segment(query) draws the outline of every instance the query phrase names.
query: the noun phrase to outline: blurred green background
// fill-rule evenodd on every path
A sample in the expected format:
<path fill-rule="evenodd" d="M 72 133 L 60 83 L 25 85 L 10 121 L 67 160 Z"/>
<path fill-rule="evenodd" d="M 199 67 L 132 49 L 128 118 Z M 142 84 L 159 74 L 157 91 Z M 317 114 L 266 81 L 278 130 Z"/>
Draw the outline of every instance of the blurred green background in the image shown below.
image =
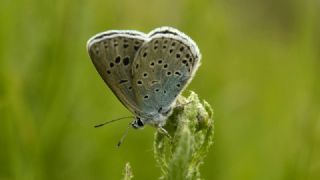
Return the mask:
<path fill-rule="evenodd" d="M 203 55 L 201 67 L 188 89 L 194 91 L 213 106 L 215 111 L 215 143 L 201 169 L 204 178 L 224 180 L 243 179 L 275 180 L 282 179 L 320 179 L 320 2 L 316 0 L 192 0 L 181 1 L 161 0 L 156 1 L 144 0 L 137 1 L 121 0 L 77 0 L 59 0 L 55 1 L 43 0 L 1 0 L 0 13 L 0 179 L 36 179 L 120 179 L 125 163 L 130 161 L 136 179 L 155 179 L 160 176 L 160 169 L 156 166 L 152 149 L 154 128 L 148 127 L 140 131 L 131 130 L 121 149 L 117 149 L 116 144 L 126 127 L 129 120 L 116 123 L 100 129 L 94 129 L 92 125 L 115 118 L 130 115 L 103 82 L 94 68 L 87 54 L 86 47 L 86 40 L 97 32 L 113 29 L 134 29 L 147 32 L 157 27 L 166 25 L 176 27 L 190 36 L 197 42 Z"/>

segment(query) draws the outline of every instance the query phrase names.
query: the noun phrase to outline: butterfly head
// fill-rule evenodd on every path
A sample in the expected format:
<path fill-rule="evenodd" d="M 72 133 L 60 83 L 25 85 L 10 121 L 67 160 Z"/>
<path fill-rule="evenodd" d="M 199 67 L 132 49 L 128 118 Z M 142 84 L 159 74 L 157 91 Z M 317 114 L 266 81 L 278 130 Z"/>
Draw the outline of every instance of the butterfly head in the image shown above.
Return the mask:
<path fill-rule="evenodd" d="M 131 124 L 134 129 L 140 129 L 144 127 L 144 123 L 142 119 L 140 117 L 136 117 L 134 121 L 131 123 L 133 124 Z"/>

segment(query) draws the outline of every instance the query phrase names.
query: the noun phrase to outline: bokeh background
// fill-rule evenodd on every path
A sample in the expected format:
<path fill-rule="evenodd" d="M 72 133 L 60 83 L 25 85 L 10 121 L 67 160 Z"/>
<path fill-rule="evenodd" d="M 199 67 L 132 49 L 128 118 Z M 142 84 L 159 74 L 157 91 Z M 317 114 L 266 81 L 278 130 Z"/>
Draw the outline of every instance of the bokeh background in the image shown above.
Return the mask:
<path fill-rule="evenodd" d="M 173 26 L 191 36 L 198 44 L 203 55 L 202 65 L 188 89 L 194 91 L 213 106 L 215 111 L 215 143 L 208 155 L 201 169 L 203 178 L 224 180 L 243 179 L 275 180 L 286 179 L 291 180 L 320 179 L 320 0 L 163 0 L 159 1 L 141 0 L 89 0 L 55 0 L 1 0 L 0 13 L 0 180 L 23 179 L 31 180 L 54 179 L 120 179 L 125 163 L 130 161 L 136 179 L 157 179 L 160 175 L 160 170 L 156 165 L 152 151 L 154 128 L 148 127 L 141 131 L 132 130 L 121 148 L 117 149 L 116 144 L 130 120 L 125 120 L 100 129 L 94 129 L 93 125 L 110 119 L 130 115 L 103 82 L 94 68 L 86 52 L 86 40 L 97 32 L 113 29 L 134 29 L 146 32 L 160 26 Z"/>

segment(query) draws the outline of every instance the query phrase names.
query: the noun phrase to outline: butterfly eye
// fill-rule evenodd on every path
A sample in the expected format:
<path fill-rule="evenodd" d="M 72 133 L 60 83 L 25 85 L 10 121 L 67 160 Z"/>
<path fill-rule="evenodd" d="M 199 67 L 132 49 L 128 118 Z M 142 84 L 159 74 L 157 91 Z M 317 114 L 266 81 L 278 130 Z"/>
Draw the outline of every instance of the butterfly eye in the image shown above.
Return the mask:
<path fill-rule="evenodd" d="M 145 126 L 144 125 L 140 118 L 137 120 L 137 124 L 141 127 Z"/>

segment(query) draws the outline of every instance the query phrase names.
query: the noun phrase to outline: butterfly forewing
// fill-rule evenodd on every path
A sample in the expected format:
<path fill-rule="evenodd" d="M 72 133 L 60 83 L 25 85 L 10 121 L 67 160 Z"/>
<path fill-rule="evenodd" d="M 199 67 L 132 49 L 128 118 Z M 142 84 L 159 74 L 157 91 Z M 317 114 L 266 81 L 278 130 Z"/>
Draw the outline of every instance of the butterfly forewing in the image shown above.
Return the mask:
<path fill-rule="evenodd" d="M 140 111 L 137 107 L 135 94 L 133 89 L 132 80 L 132 65 L 136 54 L 139 49 L 146 40 L 146 35 L 142 33 L 135 31 L 106 31 L 108 32 L 101 33 L 91 38 L 88 42 L 87 46 L 89 54 L 94 65 L 96 69 L 102 78 L 120 101 L 131 111 L 135 113 Z"/>
<path fill-rule="evenodd" d="M 170 109 L 176 98 L 186 86 L 191 79 L 198 67 L 200 58 L 200 53 L 195 43 L 188 37 L 179 31 L 169 28 L 159 28 L 149 34 L 149 40 L 145 42 L 136 55 L 133 66 L 133 85 L 138 107 L 144 112 L 151 114 L 154 114 L 164 112 Z"/>

